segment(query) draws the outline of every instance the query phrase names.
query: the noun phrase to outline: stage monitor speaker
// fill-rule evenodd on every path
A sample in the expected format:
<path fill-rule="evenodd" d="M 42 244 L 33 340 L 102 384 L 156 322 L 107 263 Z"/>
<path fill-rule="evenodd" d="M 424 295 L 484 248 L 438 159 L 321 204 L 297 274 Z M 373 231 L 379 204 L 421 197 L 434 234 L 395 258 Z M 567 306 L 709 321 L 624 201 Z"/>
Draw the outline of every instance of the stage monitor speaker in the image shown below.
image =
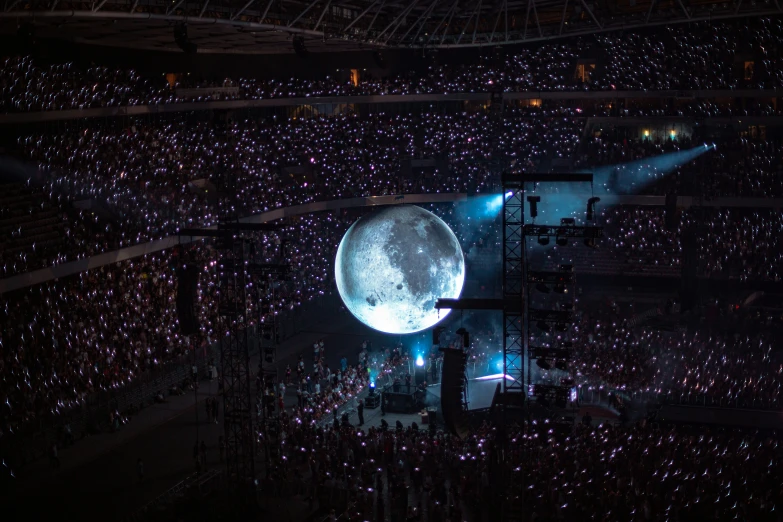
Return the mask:
<path fill-rule="evenodd" d="M 177 271 L 177 290 L 176 305 L 180 330 L 181 335 L 191 335 L 195 333 L 199 330 L 199 325 L 195 308 L 199 274 L 199 270 L 197 266 L 192 264 L 183 264 Z"/>
<path fill-rule="evenodd" d="M 465 371 L 467 364 L 467 356 L 463 350 L 449 349 L 441 349 L 444 354 L 441 387 L 441 406 L 444 424 L 449 432 L 457 434 L 464 412 L 463 394 L 465 385 Z"/>

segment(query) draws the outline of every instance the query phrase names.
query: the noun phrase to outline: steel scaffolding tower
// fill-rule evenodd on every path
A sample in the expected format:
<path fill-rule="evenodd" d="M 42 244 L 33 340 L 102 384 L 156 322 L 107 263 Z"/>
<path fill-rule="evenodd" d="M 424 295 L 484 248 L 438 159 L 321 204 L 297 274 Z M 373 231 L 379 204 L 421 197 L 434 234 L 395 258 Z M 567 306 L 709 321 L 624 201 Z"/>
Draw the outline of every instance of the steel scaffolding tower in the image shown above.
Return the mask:
<path fill-rule="evenodd" d="M 219 214 L 217 246 L 221 256 L 218 267 L 219 283 L 220 350 L 224 407 L 224 436 L 228 479 L 240 490 L 249 489 L 255 478 L 255 442 L 253 416 L 254 398 L 248 334 L 247 294 L 246 243 L 239 230 L 239 222 L 234 199 L 236 193 L 230 176 L 223 176 L 220 186 L 219 199 Z"/>
<path fill-rule="evenodd" d="M 502 229 L 503 227 L 503 271 L 502 275 L 503 301 L 503 371 L 507 377 L 503 379 L 503 392 L 521 393 L 524 389 L 524 344 L 525 316 L 524 311 L 525 245 L 523 232 L 524 222 L 524 187 L 520 177 L 504 174 L 501 181 L 504 195 Z"/>

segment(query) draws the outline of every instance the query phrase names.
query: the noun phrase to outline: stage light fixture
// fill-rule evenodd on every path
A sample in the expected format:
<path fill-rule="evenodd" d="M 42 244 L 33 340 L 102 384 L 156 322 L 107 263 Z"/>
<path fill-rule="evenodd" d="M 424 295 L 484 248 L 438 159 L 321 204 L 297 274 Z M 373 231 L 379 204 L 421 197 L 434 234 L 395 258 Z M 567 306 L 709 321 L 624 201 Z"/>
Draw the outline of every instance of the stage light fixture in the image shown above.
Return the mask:
<path fill-rule="evenodd" d="M 374 395 L 376 391 L 376 385 L 374 381 L 371 381 L 369 384 L 369 396 L 374 396 Z"/>
<path fill-rule="evenodd" d="M 527 196 L 527 200 L 530 206 L 530 214 L 531 218 L 535 218 L 538 214 L 537 209 L 537 205 L 541 200 L 540 196 Z"/>
<path fill-rule="evenodd" d="M 537 359 L 536 363 L 539 368 L 543 370 L 551 370 L 552 367 L 550 363 L 545 359 Z"/>
<path fill-rule="evenodd" d="M 424 360 L 422 356 L 420 355 L 418 355 L 415 362 L 417 367 L 423 367 L 424 365 Z"/>
<path fill-rule="evenodd" d="M 549 244 L 549 237 L 547 236 L 539 236 L 538 239 L 538 244 L 542 246 L 545 246 Z"/>
<path fill-rule="evenodd" d="M 536 283 L 535 288 L 539 291 L 543 293 L 549 293 L 550 291 L 549 287 L 546 284 L 542 283 Z"/>
<path fill-rule="evenodd" d="M 559 236 L 556 239 L 556 244 L 559 246 L 567 246 L 568 242 L 568 238 L 567 237 Z"/>

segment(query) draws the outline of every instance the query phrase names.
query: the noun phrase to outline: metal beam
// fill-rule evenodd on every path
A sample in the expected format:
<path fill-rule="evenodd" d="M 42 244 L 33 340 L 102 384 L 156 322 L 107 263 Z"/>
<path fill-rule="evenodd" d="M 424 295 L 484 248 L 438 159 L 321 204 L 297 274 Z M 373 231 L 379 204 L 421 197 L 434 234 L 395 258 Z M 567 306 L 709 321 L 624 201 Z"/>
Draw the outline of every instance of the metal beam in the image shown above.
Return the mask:
<path fill-rule="evenodd" d="M 168 16 L 172 14 L 184 1 L 185 0 L 179 0 L 173 7 L 166 12 L 167 17 Z"/>
<path fill-rule="evenodd" d="M 539 37 L 542 38 L 543 36 L 542 30 L 540 24 L 539 18 L 537 13 L 537 9 L 534 0 L 531 0 L 534 15 L 536 24 L 538 29 Z"/>
<path fill-rule="evenodd" d="M 394 30 L 396 31 L 396 29 L 407 14 L 415 7 L 419 0 L 414 0 L 411 4 L 398 15 L 377 37 L 378 40 L 390 29 L 397 24 Z"/>
<path fill-rule="evenodd" d="M 578 182 L 593 183 L 593 173 L 530 173 L 526 172 L 512 173 L 506 172 L 502 174 L 502 184 L 510 186 L 517 186 L 522 187 L 525 183 L 546 182 L 555 183 Z"/>
<path fill-rule="evenodd" d="M 5 9 L 6 12 L 10 12 L 21 0 L 15 0 L 11 3 L 12 4 Z"/>
<path fill-rule="evenodd" d="M 208 6 L 210 0 L 205 0 L 201 10 L 200 9 L 199 18 L 201 18 L 202 17 Z"/>
<path fill-rule="evenodd" d="M 59 0 L 54 0 L 52 3 L 52 5 L 50 11 L 54 11 L 59 2 Z"/>
<path fill-rule="evenodd" d="M 274 1 L 275 0 L 269 0 L 261 16 L 260 20 L 263 21 L 263 19 L 265 19 L 271 6 Z"/>
<path fill-rule="evenodd" d="M 741 8 L 743 1 L 744 0 L 739 0 L 737 6 L 735 10 L 735 14 L 739 13 L 740 8 Z"/>
<path fill-rule="evenodd" d="M 369 33 L 375 22 L 378 16 L 385 6 L 387 0 L 383 0 L 383 2 L 380 8 L 375 13 L 371 22 L 368 26 L 365 32 L 364 40 L 367 40 L 369 37 Z"/>
<path fill-rule="evenodd" d="M 681 8 L 687 19 L 690 20 L 691 16 L 690 14 L 683 3 L 682 0 L 677 0 L 679 5 Z M 740 0 L 740 4 L 738 5 L 738 9 L 741 4 L 741 0 Z"/>
<path fill-rule="evenodd" d="M 507 42 L 509 41 L 508 20 L 508 2 L 506 2 L 505 7 L 505 41 Z"/>
<path fill-rule="evenodd" d="M 429 37 L 425 45 L 429 45 L 430 42 L 440 29 L 441 26 L 448 16 L 449 17 L 453 12 L 457 5 L 459 0 L 455 0 L 450 9 L 446 13 L 441 20 L 432 33 Z"/>
<path fill-rule="evenodd" d="M 344 33 L 348 31 L 352 27 L 381 0 L 375 0 L 363 11 L 346 27 L 341 31 Z"/>
<path fill-rule="evenodd" d="M 138 5 L 139 1 L 140 0 L 134 0 L 134 3 L 130 11 L 131 15 L 135 10 Z"/>
<path fill-rule="evenodd" d="M 523 40 L 526 40 L 527 34 L 527 30 L 529 22 L 529 18 L 531 7 L 531 1 L 533 0 L 527 0 L 527 6 L 526 11 L 524 28 L 523 35 Z"/>
<path fill-rule="evenodd" d="M 307 6 L 287 27 L 291 27 L 297 23 L 316 3 L 320 0 L 315 0 Z"/>
<path fill-rule="evenodd" d="M 455 1 L 454 9 L 452 9 L 451 13 L 445 26 L 444 25 L 443 37 L 441 38 L 440 45 L 442 45 L 446 38 L 448 34 L 448 28 L 450 25 L 454 15 L 456 12 L 457 3 Z"/>
<path fill-rule="evenodd" d="M 414 44 L 418 39 L 418 38 L 426 24 L 429 19 L 429 15 L 420 25 L 418 30 L 416 34 L 413 39 Z M 439 0 L 435 0 L 433 3 L 433 6 L 439 2 Z"/>
<path fill-rule="evenodd" d="M 504 0 L 502 5 L 501 6 L 498 11 L 498 14 L 495 21 L 492 32 L 488 40 L 489 43 L 492 43 L 498 25 L 505 6 L 508 0 Z"/>
<path fill-rule="evenodd" d="M 435 304 L 435 309 L 439 310 L 443 309 L 454 310 L 516 310 L 521 311 L 522 307 L 521 301 L 516 299 L 498 299 L 466 298 L 453 299 L 443 298 L 438 298 Z"/>
<path fill-rule="evenodd" d="M 463 36 L 474 16 L 476 16 L 477 12 L 478 12 L 478 8 L 480 8 L 480 3 L 479 3 L 472 13 L 465 25 L 459 37 L 455 43 L 459 44 Z"/>
<path fill-rule="evenodd" d="M 419 31 L 417 32 L 416 39 L 426 23 L 428 19 L 430 13 L 439 0 L 434 0 L 430 5 L 408 29 L 399 39 L 400 42 L 404 42 L 405 39 L 416 26 L 419 25 Z"/>
<path fill-rule="evenodd" d="M 645 23 L 648 23 L 651 16 L 651 14 L 656 2 L 656 0 L 651 0 L 650 6 L 647 13 L 645 20 Z"/>
<path fill-rule="evenodd" d="M 474 25 L 474 29 L 472 37 L 472 43 L 474 43 L 475 45 L 477 31 L 480 18 L 481 9 L 482 5 L 482 0 L 479 0 L 476 19 Z"/>
<path fill-rule="evenodd" d="M 233 15 L 230 18 L 230 20 L 234 20 L 240 16 L 243 12 L 253 4 L 256 0 L 248 0 L 248 2 Z M 204 7 L 205 9 L 206 7 L 206 2 Z M 202 12 L 203 14 L 203 10 L 202 8 Z"/>
<path fill-rule="evenodd" d="M 317 30 L 319 25 L 320 25 L 322 20 L 330 6 L 332 0 L 328 0 L 313 29 L 315 31 Z"/>
<path fill-rule="evenodd" d="M 585 10 L 587 11 L 591 18 L 598 27 L 600 29 L 604 28 L 603 27 L 596 17 L 593 12 L 587 5 L 585 1 L 586 0 L 580 0 L 580 2 Z"/>
<path fill-rule="evenodd" d="M 527 224 L 523 226 L 523 236 L 534 237 L 543 237 L 584 238 L 599 238 L 603 237 L 603 228 L 594 226 L 557 226 L 543 225 Z"/>
<path fill-rule="evenodd" d="M 103 0 L 91 11 L 95 12 L 99 11 L 108 0 Z"/>
<path fill-rule="evenodd" d="M 564 3 L 561 20 L 559 32 L 560 35 L 562 35 L 567 12 L 568 0 L 565 0 Z"/>

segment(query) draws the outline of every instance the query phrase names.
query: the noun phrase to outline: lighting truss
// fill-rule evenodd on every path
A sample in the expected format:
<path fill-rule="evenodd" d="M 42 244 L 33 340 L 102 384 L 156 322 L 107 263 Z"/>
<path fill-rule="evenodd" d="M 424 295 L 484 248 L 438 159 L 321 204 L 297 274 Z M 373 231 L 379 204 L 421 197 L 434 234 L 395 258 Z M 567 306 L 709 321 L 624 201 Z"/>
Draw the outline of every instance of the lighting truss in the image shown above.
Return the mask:
<path fill-rule="evenodd" d="M 573 354 L 573 349 L 563 348 L 552 348 L 536 346 L 529 346 L 529 359 L 549 359 L 570 360 Z"/>
<path fill-rule="evenodd" d="M 531 321 L 550 323 L 556 324 L 557 323 L 573 323 L 574 315 L 572 311 L 547 310 L 535 309 L 531 308 L 529 311 L 529 317 Z"/>
<path fill-rule="evenodd" d="M 595 239 L 603 237 L 603 227 L 591 226 L 554 226 L 544 225 L 528 224 L 523 227 L 522 233 L 526 237 L 532 237 L 577 238 L 586 238 Z"/>
<path fill-rule="evenodd" d="M 528 283 L 535 284 L 543 283 L 549 285 L 570 285 L 574 282 L 573 273 L 569 272 L 528 271 L 527 278 Z"/>
<path fill-rule="evenodd" d="M 525 239 L 522 232 L 524 223 L 524 188 L 509 177 L 503 174 L 502 179 L 504 198 L 502 218 L 503 238 L 503 300 L 512 306 L 503 306 L 503 370 L 507 378 L 503 380 L 503 392 L 524 393 L 524 346 L 525 316 L 523 307 L 525 286 Z"/>

